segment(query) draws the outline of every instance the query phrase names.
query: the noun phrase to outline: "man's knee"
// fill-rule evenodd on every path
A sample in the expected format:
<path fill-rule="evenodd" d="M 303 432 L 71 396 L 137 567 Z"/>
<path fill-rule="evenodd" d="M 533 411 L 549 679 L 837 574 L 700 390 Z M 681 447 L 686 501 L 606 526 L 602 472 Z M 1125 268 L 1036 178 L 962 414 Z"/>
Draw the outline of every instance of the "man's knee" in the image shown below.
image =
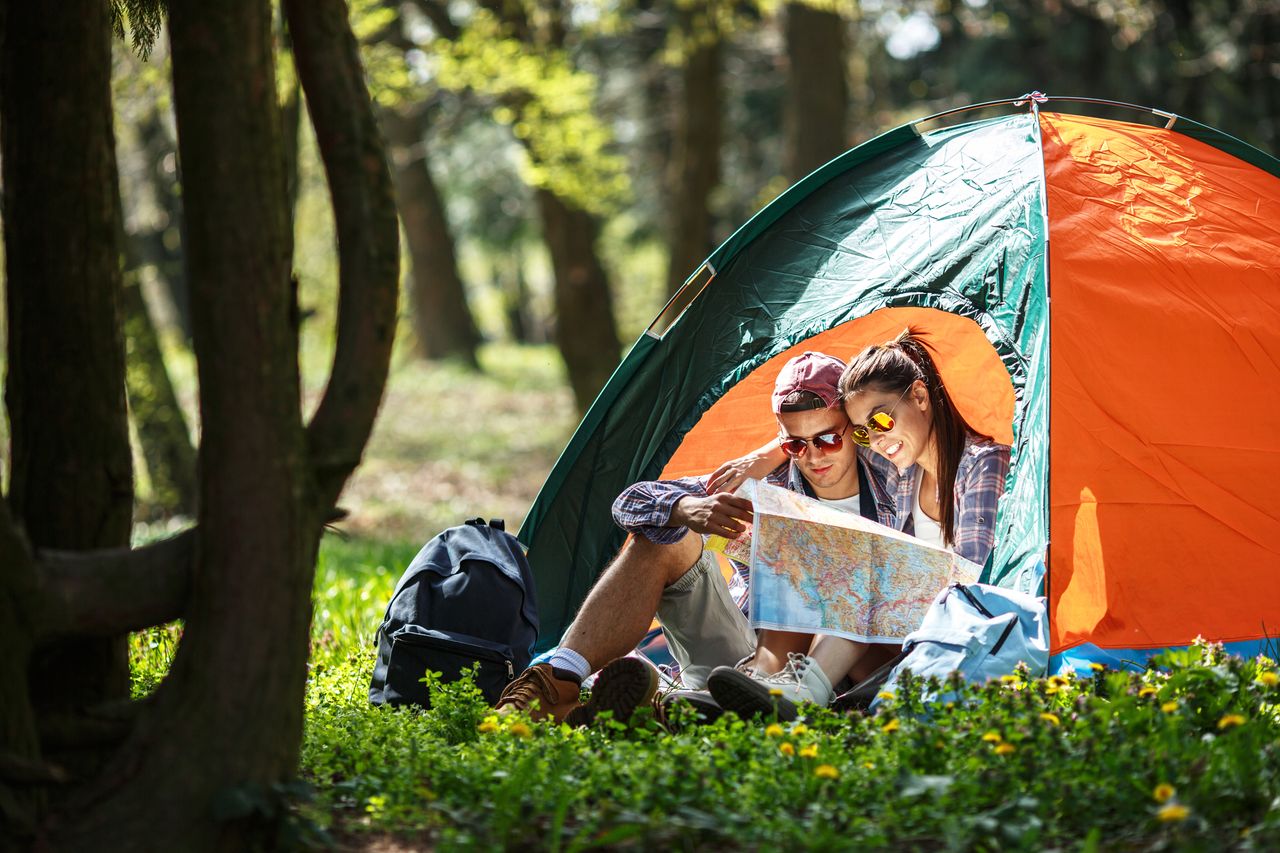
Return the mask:
<path fill-rule="evenodd" d="M 664 586 L 670 586 L 686 574 L 698 561 L 702 553 L 702 538 L 696 534 L 689 532 L 677 542 L 666 544 L 655 543 L 640 535 L 630 537 L 617 558 L 616 565 L 626 571 L 643 571 L 659 574 L 664 577 Z"/>

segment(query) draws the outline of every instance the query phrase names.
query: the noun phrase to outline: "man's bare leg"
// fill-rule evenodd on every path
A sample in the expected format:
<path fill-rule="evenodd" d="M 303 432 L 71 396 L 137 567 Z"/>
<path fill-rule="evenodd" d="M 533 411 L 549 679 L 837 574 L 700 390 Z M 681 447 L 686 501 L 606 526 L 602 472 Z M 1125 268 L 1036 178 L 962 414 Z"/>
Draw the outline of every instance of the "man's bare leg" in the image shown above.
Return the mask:
<path fill-rule="evenodd" d="M 604 664 L 633 650 L 646 634 L 656 614 L 664 589 L 684 576 L 697 562 L 702 552 L 702 538 L 688 532 L 680 541 L 667 545 L 656 544 L 639 535 L 633 535 L 594 585 L 561 641 L 561 647 L 571 649 L 586 659 L 592 671 L 600 669 Z"/>

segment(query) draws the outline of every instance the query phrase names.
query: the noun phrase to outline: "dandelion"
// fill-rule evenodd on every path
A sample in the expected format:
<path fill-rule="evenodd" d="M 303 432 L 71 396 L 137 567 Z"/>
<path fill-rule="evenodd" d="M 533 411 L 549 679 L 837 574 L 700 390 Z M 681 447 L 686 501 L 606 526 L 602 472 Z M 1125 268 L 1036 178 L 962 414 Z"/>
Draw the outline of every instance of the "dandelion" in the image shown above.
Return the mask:
<path fill-rule="evenodd" d="M 767 726 L 765 730 L 765 735 L 770 738 L 783 736 L 784 730 L 782 726 L 776 723 L 774 723 Z"/>
<path fill-rule="evenodd" d="M 814 771 L 814 775 L 819 778 L 826 779 L 837 779 L 840 775 L 838 769 L 832 765 L 828 764 L 821 764 L 816 767 Z"/>
<path fill-rule="evenodd" d="M 1019 676 L 1011 674 L 1008 674 L 1000 676 L 1000 681 L 1005 684 L 1015 684 L 1021 682 Z"/>
<path fill-rule="evenodd" d="M 1054 726 L 1060 725 L 1060 719 L 1056 714 L 1045 712 L 1038 715 L 1042 721 L 1049 723 Z"/>
<path fill-rule="evenodd" d="M 803 758 L 816 758 L 818 751 L 818 746 L 815 744 L 811 744 L 800 748 L 799 754 Z"/>
<path fill-rule="evenodd" d="M 870 770 L 874 770 L 876 766 L 874 762 L 868 761 L 864 761 L 862 765 L 864 769 Z"/>
<path fill-rule="evenodd" d="M 779 752 L 789 757 L 795 755 L 795 747 L 789 742 L 784 742 L 779 745 Z"/>
<path fill-rule="evenodd" d="M 899 721 L 895 718 L 890 720 L 880 727 L 883 733 L 891 733 L 897 731 L 900 727 Z"/>
<path fill-rule="evenodd" d="M 1246 720 L 1245 716 L 1238 714 L 1226 714 L 1219 720 L 1217 725 L 1218 729 L 1222 730 L 1243 724 Z"/>
<path fill-rule="evenodd" d="M 1016 751 L 1016 747 L 1012 744 L 1005 742 L 1003 742 L 996 745 L 994 748 L 995 753 L 1002 756 L 1011 754 Z"/>
<path fill-rule="evenodd" d="M 1160 783 L 1153 788 L 1152 797 L 1159 803 L 1164 803 L 1168 801 L 1175 795 L 1176 791 L 1173 785 L 1166 783 Z"/>
<path fill-rule="evenodd" d="M 876 698 L 882 701 L 887 701 L 892 700 L 896 697 L 894 693 L 885 691 L 882 691 L 877 694 Z"/>
<path fill-rule="evenodd" d="M 791 730 L 792 735 L 799 736 L 809 731 L 809 729 L 804 723 L 797 723 Z"/>
<path fill-rule="evenodd" d="M 1257 681 L 1267 687 L 1273 688 L 1280 684 L 1280 675 L 1273 671 L 1264 671 L 1257 676 Z"/>
<path fill-rule="evenodd" d="M 1167 714 L 1176 711 L 1180 704 L 1174 700 L 1163 703 L 1160 707 L 1161 711 Z"/>
<path fill-rule="evenodd" d="M 1060 675 L 1053 675 L 1048 678 L 1048 685 L 1052 687 L 1060 689 L 1069 686 L 1070 680 Z"/>
<path fill-rule="evenodd" d="M 1158 692 L 1157 689 L 1151 686 L 1143 686 L 1138 693 L 1139 698 L 1146 698 L 1154 695 Z"/>
<path fill-rule="evenodd" d="M 524 739 L 531 738 L 533 733 L 529 726 L 522 722 L 516 722 L 509 727 L 508 732 L 512 735 Z"/>
<path fill-rule="evenodd" d="M 494 732 L 500 728 L 496 717 L 486 717 L 478 726 L 478 732 L 487 734 Z"/>
<path fill-rule="evenodd" d="M 781 688 L 769 688 L 768 694 L 773 697 L 779 697 L 783 696 L 783 692 Z"/>
<path fill-rule="evenodd" d="M 985 742 L 998 743 L 1003 740 L 1002 736 L 997 731 L 991 730 L 983 734 L 982 739 Z"/>
<path fill-rule="evenodd" d="M 1106 667 L 1100 663 L 1094 662 L 1090 664 L 1091 671 L 1098 672 L 1104 671 Z"/>
<path fill-rule="evenodd" d="M 1169 802 L 1160 808 L 1156 815 L 1157 819 L 1162 822 L 1176 822 L 1184 820 L 1189 816 L 1190 812 L 1189 807 L 1173 802 Z"/>

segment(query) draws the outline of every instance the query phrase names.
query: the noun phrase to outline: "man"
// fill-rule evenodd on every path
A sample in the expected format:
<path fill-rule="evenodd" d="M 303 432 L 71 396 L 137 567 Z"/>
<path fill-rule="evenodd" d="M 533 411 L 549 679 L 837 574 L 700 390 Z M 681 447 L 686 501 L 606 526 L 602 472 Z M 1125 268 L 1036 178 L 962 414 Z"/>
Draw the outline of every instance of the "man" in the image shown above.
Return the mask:
<path fill-rule="evenodd" d="M 703 537 L 712 534 L 732 539 L 741 534 L 752 518 L 751 502 L 726 492 L 708 493 L 708 477 L 637 483 L 622 492 L 613 507 L 615 521 L 632 535 L 595 584 L 550 660 L 527 669 L 505 689 L 498 703 L 499 714 L 520 710 L 571 722 L 588 722 L 597 710 L 609 710 L 622 719 L 655 695 L 658 674 L 643 660 L 626 656 L 645 635 L 656 613 L 687 688 L 701 689 L 715 667 L 740 663 L 762 673 L 774 673 L 785 665 L 788 653 L 808 650 L 810 636 L 778 631 L 762 631 L 759 646 L 741 603 L 734 601 L 711 552 L 703 549 Z M 779 444 L 788 459 L 766 478 L 771 482 L 884 522 L 893 504 L 881 478 L 860 462 L 837 391 L 844 363 L 826 354 L 807 352 L 788 361 L 777 377 L 771 403 L 779 425 Z M 584 709 L 579 701 L 581 681 L 607 662 Z M 745 587 L 746 567 L 738 567 L 740 586 Z"/>

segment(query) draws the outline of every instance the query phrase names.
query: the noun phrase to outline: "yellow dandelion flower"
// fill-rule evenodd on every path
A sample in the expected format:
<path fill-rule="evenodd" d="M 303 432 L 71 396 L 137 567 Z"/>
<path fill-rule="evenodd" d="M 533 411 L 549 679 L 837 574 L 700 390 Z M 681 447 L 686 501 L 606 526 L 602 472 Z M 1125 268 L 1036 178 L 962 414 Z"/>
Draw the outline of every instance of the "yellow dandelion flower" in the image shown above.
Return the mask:
<path fill-rule="evenodd" d="M 999 732 L 991 730 L 983 734 L 982 739 L 985 742 L 1000 743 L 1003 739 Z"/>
<path fill-rule="evenodd" d="M 1179 706 L 1179 702 L 1173 700 L 1163 703 L 1160 707 L 1161 711 L 1165 713 L 1171 713 L 1177 710 Z"/>
<path fill-rule="evenodd" d="M 1257 681 L 1267 687 L 1273 688 L 1280 684 L 1280 675 L 1273 671 L 1264 671 L 1257 676 Z"/>
<path fill-rule="evenodd" d="M 795 754 L 795 747 L 789 742 L 784 742 L 779 745 L 779 750 L 782 754 L 790 757 Z"/>
<path fill-rule="evenodd" d="M 781 688 L 770 688 L 768 692 L 769 695 L 775 697 L 780 697 L 784 694 Z"/>
<path fill-rule="evenodd" d="M 874 770 L 876 766 L 873 762 L 869 761 L 865 761 L 862 765 L 864 769 L 870 770 Z"/>
<path fill-rule="evenodd" d="M 533 732 L 529 726 L 522 722 L 516 722 L 509 727 L 508 732 L 512 735 L 524 739 L 532 737 Z"/>
<path fill-rule="evenodd" d="M 878 693 L 876 698 L 883 701 L 891 700 L 897 697 L 893 692 L 882 691 Z"/>
<path fill-rule="evenodd" d="M 1169 802 L 1160 808 L 1156 815 L 1157 819 L 1162 822 L 1176 822 L 1184 820 L 1189 816 L 1190 812 L 1189 807 L 1173 802 Z"/>
<path fill-rule="evenodd" d="M 1045 694 L 1049 696 L 1053 696 L 1060 692 L 1060 688 L 1056 686 L 1052 685 L 1047 685 L 1044 690 Z"/>
<path fill-rule="evenodd" d="M 1020 682 L 1019 676 L 1012 674 L 1000 675 L 1000 681 L 1005 684 L 1014 684 Z"/>
<path fill-rule="evenodd" d="M 897 731 L 900 727 L 899 721 L 895 718 L 890 720 L 881 726 L 881 731 L 884 733 L 891 733 Z"/>
<path fill-rule="evenodd" d="M 1048 684 L 1051 686 L 1059 689 L 1070 685 L 1070 680 L 1060 675 L 1053 675 L 1048 678 Z"/>
<path fill-rule="evenodd" d="M 809 729 L 804 723 L 797 723 L 791 730 L 792 735 L 799 736 L 809 731 Z"/>
<path fill-rule="evenodd" d="M 765 730 L 765 735 L 768 737 L 780 737 L 784 735 L 784 730 L 782 726 L 776 723 L 774 723 L 767 726 Z"/>
<path fill-rule="evenodd" d="M 1243 724 L 1246 720 L 1245 716 L 1238 714 L 1225 714 L 1218 722 L 1217 727 L 1222 730 Z"/>
<path fill-rule="evenodd" d="M 1089 665 L 1092 671 L 1097 672 L 1103 671 L 1106 667 L 1100 663 L 1094 662 Z"/>
<path fill-rule="evenodd" d="M 496 718 L 490 717 L 482 721 L 478 726 L 478 731 L 485 734 L 495 732 L 500 728 Z"/>
<path fill-rule="evenodd" d="M 1141 698 L 1146 698 L 1154 695 L 1158 692 L 1157 689 L 1151 686 L 1144 686 L 1139 690 L 1138 695 Z"/>
<path fill-rule="evenodd" d="M 994 748 L 995 753 L 1002 756 L 1011 754 L 1016 751 L 1016 747 L 1012 744 L 1005 742 L 1003 742 L 996 745 Z"/>
<path fill-rule="evenodd" d="M 1173 798 L 1176 793 L 1176 789 L 1171 784 L 1165 783 L 1160 783 L 1153 788 L 1152 797 L 1159 803 L 1164 803 Z"/>
<path fill-rule="evenodd" d="M 1052 713 L 1047 712 L 1039 714 L 1039 718 L 1043 721 L 1049 723 L 1054 726 L 1060 725 L 1060 718 Z"/>
<path fill-rule="evenodd" d="M 837 779 L 840 775 L 838 769 L 832 765 L 828 764 L 821 764 L 816 767 L 813 774 L 819 778 L 828 779 Z"/>
<path fill-rule="evenodd" d="M 818 753 L 818 746 L 815 744 L 812 744 L 801 747 L 799 753 L 802 758 L 815 758 Z"/>

